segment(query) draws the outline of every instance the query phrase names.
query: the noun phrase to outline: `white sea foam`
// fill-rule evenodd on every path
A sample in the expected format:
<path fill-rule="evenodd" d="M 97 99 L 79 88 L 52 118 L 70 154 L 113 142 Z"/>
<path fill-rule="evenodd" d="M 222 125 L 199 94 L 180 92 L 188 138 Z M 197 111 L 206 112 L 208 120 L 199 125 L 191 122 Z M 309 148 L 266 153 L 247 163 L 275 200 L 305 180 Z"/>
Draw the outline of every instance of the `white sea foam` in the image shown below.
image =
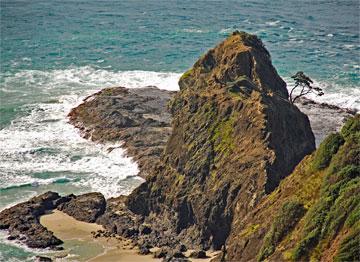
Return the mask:
<path fill-rule="evenodd" d="M 209 31 L 205 30 L 194 28 L 186 28 L 182 30 L 183 32 L 192 33 L 205 33 Z"/>
<path fill-rule="evenodd" d="M 32 103 L 22 107 L 23 111 L 30 112 L 26 115 L 15 119 L 11 124 L 0 131 L 0 179 L 0 189 L 26 185 L 39 186 L 54 183 L 63 180 L 76 186 L 90 188 L 95 191 L 100 191 L 107 197 L 130 193 L 132 184 L 127 183 L 128 178 L 135 178 L 138 172 L 137 165 L 130 158 L 126 157 L 124 150 L 118 145 L 100 145 L 81 138 L 77 130 L 67 122 L 67 113 L 75 106 L 81 102 L 84 97 L 103 87 L 116 86 L 124 86 L 132 88 L 154 85 L 164 89 L 178 90 L 177 84 L 180 74 L 139 71 L 131 71 L 117 72 L 95 69 L 91 67 L 81 67 L 72 69 L 47 71 L 27 70 L 19 72 L 14 75 L 6 74 L 4 81 L 4 89 L 14 90 L 18 89 L 28 93 L 28 97 L 40 93 L 40 97 L 47 102 Z M 56 173 L 54 178 L 42 178 L 34 177 L 33 173 L 48 173 Z M 116 147 L 110 152 L 106 149 L 110 147 Z"/>
<path fill-rule="evenodd" d="M 20 118 L 15 121 L 8 127 L 0 131 L 0 156 L 1 158 L 0 169 L 3 174 L 0 184 L 1 188 L 12 187 L 18 185 L 30 184 L 34 186 L 45 185 L 61 180 L 67 179 L 67 177 L 60 174 L 75 173 L 79 175 L 79 179 L 76 183 L 80 186 L 85 186 L 101 192 L 108 197 L 127 192 L 121 192 L 119 185 L 121 181 L 129 177 L 136 176 L 137 172 L 137 165 L 129 158 L 124 156 L 124 152 L 121 148 L 117 148 L 108 153 L 106 149 L 110 146 L 96 144 L 81 138 L 77 132 L 71 125 L 67 123 L 66 116 L 70 108 L 71 103 L 63 96 L 60 104 L 41 104 L 35 105 L 30 115 Z M 44 179 L 34 177 L 30 174 L 44 172 L 55 172 L 59 174 L 59 177 Z M 72 95 L 69 100 L 73 100 Z"/>
<path fill-rule="evenodd" d="M 219 33 L 220 34 L 227 34 L 232 32 L 233 31 L 235 30 L 232 28 L 224 28 L 220 30 Z"/>
<path fill-rule="evenodd" d="M 0 243 L 7 245 L 16 249 L 21 249 L 23 253 L 24 252 L 28 252 L 30 256 L 26 258 L 6 257 L 6 260 L 2 253 L 0 251 L 0 261 L 15 262 L 22 262 L 26 261 L 30 262 L 35 260 L 35 254 L 38 255 L 42 255 L 46 254 L 51 250 L 47 249 L 30 248 L 23 244 L 18 241 L 11 241 L 7 239 L 8 235 L 9 234 L 5 231 L 0 231 Z"/>
<path fill-rule="evenodd" d="M 346 44 L 342 46 L 344 47 L 342 48 L 348 49 L 352 49 L 356 46 L 352 44 Z"/>
<path fill-rule="evenodd" d="M 269 21 L 265 22 L 266 25 L 271 26 L 275 26 L 281 22 L 278 20 L 275 21 Z"/>
<path fill-rule="evenodd" d="M 119 71 L 115 72 L 110 70 L 99 69 L 89 66 L 85 66 L 83 67 L 79 67 L 60 70 L 51 70 L 47 71 L 35 70 L 23 70 L 15 74 L 4 73 L 1 77 L 4 77 L 4 88 L 11 87 L 10 89 L 19 88 L 24 92 L 24 86 L 18 86 L 21 84 L 33 89 L 37 89 L 40 91 L 59 88 L 68 92 L 75 89 L 85 90 L 89 90 L 112 86 L 124 86 L 130 88 L 135 88 L 150 85 L 156 86 L 162 89 L 175 90 L 179 89 L 177 83 L 180 76 L 180 73 L 141 71 Z"/>
<path fill-rule="evenodd" d="M 311 93 L 305 96 L 319 103 L 325 103 L 338 106 L 342 108 L 354 109 L 360 111 L 360 88 L 352 86 L 341 86 L 337 84 L 329 82 L 320 81 L 314 80 L 314 86 L 322 88 L 325 94 L 321 96 Z M 290 78 L 283 78 L 287 83 L 288 88 L 290 92 L 290 90 L 294 84 L 293 80 Z M 295 93 L 296 95 L 296 90 Z"/>

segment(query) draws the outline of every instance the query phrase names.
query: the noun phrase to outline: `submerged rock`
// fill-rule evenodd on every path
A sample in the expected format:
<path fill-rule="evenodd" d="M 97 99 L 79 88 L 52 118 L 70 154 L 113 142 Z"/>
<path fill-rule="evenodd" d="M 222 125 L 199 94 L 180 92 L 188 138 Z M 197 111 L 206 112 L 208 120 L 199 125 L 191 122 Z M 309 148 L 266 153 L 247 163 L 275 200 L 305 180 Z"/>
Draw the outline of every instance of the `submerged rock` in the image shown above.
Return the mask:
<path fill-rule="evenodd" d="M 8 230 L 11 240 L 19 240 L 23 243 L 32 248 L 45 248 L 49 247 L 53 248 L 57 245 L 62 244 L 62 241 L 53 235 L 53 233 L 40 224 L 39 217 L 49 211 L 56 208 L 57 204 L 67 200 L 67 198 L 60 197 L 59 194 L 50 191 L 32 198 L 28 201 L 21 203 L 0 212 L 0 229 Z"/>
<path fill-rule="evenodd" d="M 181 242 L 190 247 L 214 248 L 219 249 L 225 242 L 230 233 L 232 221 L 243 219 L 258 203 L 265 195 L 271 193 L 283 178 L 289 175 L 301 159 L 315 149 L 314 137 L 307 116 L 287 100 L 288 96 L 285 83 L 278 75 L 271 63 L 270 56 L 257 36 L 237 32 L 201 57 L 190 70 L 183 75 L 179 82 L 180 90 L 171 101 L 170 107 L 173 117 L 172 126 L 173 130 L 159 164 L 154 168 L 144 183 L 132 192 L 126 202 L 129 209 L 134 213 L 143 217 L 145 222 L 152 225 L 153 231 L 146 237 L 158 244 L 167 236 L 170 245 Z"/>

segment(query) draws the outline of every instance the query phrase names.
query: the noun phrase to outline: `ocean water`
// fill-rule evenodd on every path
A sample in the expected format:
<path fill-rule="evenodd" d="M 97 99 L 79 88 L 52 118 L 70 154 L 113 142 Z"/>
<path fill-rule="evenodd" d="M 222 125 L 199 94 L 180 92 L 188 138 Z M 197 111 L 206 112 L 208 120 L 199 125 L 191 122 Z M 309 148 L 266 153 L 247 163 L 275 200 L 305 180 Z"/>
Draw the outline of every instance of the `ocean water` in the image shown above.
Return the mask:
<path fill-rule="evenodd" d="M 311 97 L 316 100 L 350 108 L 360 109 L 360 82 L 359 1 L 355 0 L 254 1 L 232 0 L 223 1 L 125 0 L 118 1 L 72 0 L 0 0 L 0 210 L 8 206 L 47 190 L 54 190 L 63 194 L 100 191 L 108 197 L 128 193 L 143 180 L 137 177 L 137 165 L 119 148 L 108 154 L 106 149 L 111 145 L 97 145 L 81 138 L 73 127 L 67 123 L 66 116 L 70 109 L 80 103 L 83 97 L 101 88 L 120 85 L 135 88 L 148 85 L 155 85 L 163 89 L 178 90 L 177 82 L 182 72 L 190 68 L 199 56 L 235 30 L 245 31 L 259 35 L 271 53 L 273 62 L 279 73 L 291 86 L 290 76 L 301 69 L 326 91 L 324 97 Z M 0 259 L 5 261 L 30 259 L 38 251 L 30 250 L 6 241 L 6 235 L 0 235 Z"/>

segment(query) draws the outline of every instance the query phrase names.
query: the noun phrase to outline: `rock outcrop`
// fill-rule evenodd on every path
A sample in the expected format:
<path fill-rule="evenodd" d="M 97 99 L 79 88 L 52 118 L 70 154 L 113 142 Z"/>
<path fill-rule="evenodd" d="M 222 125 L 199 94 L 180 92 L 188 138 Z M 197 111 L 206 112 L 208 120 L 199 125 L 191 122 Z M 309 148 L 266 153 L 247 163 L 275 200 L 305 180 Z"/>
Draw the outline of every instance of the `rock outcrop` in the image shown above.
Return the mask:
<path fill-rule="evenodd" d="M 179 82 L 180 90 L 171 101 L 170 109 L 173 116 L 172 133 L 159 163 L 146 178 L 146 182 L 133 191 L 126 201 L 127 206 L 133 213 L 142 216 L 144 223 L 151 225 L 152 230 L 146 239 L 155 245 L 162 245 L 165 238 L 169 245 L 182 242 L 188 246 L 194 247 L 219 249 L 225 242 L 230 233 L 232 221 L 242 219 L 257 206 L 262 198 L 273 191 L 282 179 L 289 175 L 298 163 L 315 149 L 314 137 L 307 116 L 300 112 L 298 108 L 288 102 L 288 95 L 285 83 L 278 75 L 271 63 L 270 56 L 260 40 L 255 36 L 244 33 L 236 32 L 223 42 L 200 58 L 191 69 L 182 76 Z"/>
<path fill-rule="evenodd" d="M 42 225 L 40 223 L 40 216 L 41 216 L 55 209 L 60 210 L 80 221 L 91 223 L 95 222 L 98 218 L 104 214 L 106 207 L 106 201 L 104 197 L 101 193 L 94 192 L 76 196 L 72 194 L 62 197 L 57 193 L 50 191 L 32 198 L 28 201 L 21 203 L 0 212 L 0 229 L 8 231 L 9 235 L 8 240 L 17 240 L 32 248 L 47 248 L 60 249 L 56 246 L 63 244 L 61 240 L 54 236 L 52 232 Z M 108 203 L 112 203 L 110 199 Z"/>
<path fill-rule="evenodd" d="M 97 218 L 103 214 L 105 210 L 106 206 L 106 202 L 104 197 L 101 193 L 93 192 L 94 193 L 89 193 L 77 196 L 73 196 L 70 201 L 61 204 L 56 208 L 80 221 L 91 223 L 95 222 Z"/>
<path fill-rule="evenodd" d="M 304 113 L 308 116 L 310 121 L 312 130 L 314 134 L 317 148 L 320 144 L 329 134 L 337 132 L 341 129 L 347 119 L 357 114 L 357 111 L 336 106 L 324 103 L 317 103 L 314 101 L 303 97 L 296 101 L 296 106 Z"/>
<path fill-rule="evenodd" d="M 340 132 L 329 135 L 312 155 L 307 157 L 299 164 L 291 175 L 284 179 L 276 190 L 262 200 L 255 209 L 250 212 L 242 219 L 234 220 L 230 237 L 227 241 L 227 261 L 262 261 L 266 259 L 270 261 L 360 261 L 360 222 L 359 218 L 360 202 L 360 114 L 355 117 L 348 120 Z"/>
<path fill-rule="evenodd" d="M 174 92 L 163 90 L 153 87 L 127 89 L 123 87 L 117 87 L 113 88 L 106 88 L 84 99 L 83 103 L 70 111 L 69 118 L 71 124 L 80 129 L 82 136 L 97 142 L 113 142 L 124 141 L 123 147 L 127 149 L 128 155 L 132 156 L 138 164 L 140 171 L 140 176 L 145 177 L 147 173 L 157 162 L 162 152 L 168 138 L 171 132 L 171 118 L 170 114 L 166 109 L 167 103 L 174 93 Z"/>
<path fill-rule="evenodd" d="M 32 248 L 55 248 L 55 246 L 62 244 L 61 240 L 54 236 L 52 232 L 48 231 L 45 227 L 40 224 L 39 217 L 48 211 L 56 208 L 60 204 L 69 201 L 70 197 L 60 197 L 59 194 L 50 191 L 43 194 L 30 199 L 30 200 L 16 205 L 10 208 L 3 210 L 0 214 L 0 229 L 4 230 L 5 228 L 9 233 L 9 240 L 18 240 Z"/>

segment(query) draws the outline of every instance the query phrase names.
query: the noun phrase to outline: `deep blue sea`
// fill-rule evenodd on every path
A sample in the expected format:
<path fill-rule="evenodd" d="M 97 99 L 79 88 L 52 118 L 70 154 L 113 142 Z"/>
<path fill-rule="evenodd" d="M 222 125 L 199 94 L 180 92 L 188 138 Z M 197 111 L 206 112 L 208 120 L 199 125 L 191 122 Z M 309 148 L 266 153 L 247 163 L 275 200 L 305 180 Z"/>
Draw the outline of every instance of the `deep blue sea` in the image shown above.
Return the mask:
<path fill-rule="evenodd" d="M 315 84 L 325 89 L 324 97 L 311 97 L 316 100 L 345 107 L 360 109 L 360 53 L 359 26 L 360 4 L 358 0 L 296 0 L 261 1 L 231 0 L 222 1 L 166 0 L 86 0 L 0 0 L 0 27 L 1 31 L 0 64 L 0 210 L 46 190 L 55 190 L 61 193 L 77 193 L 91 191 L 101 191 L 108 197 L 131 191 L 142 180 L 136 177 L 137 167 L 120 149 L 107 153 L 106 148 L 110 145 L 96 145 L 80 138 L 78 132 L 67 123 L 66 116 L 70 109 L 80 103 L 83 97 L 104 87 L 121 85 L 134 88 L 149 85 L 156 85 L 162 88 L 176 90 L 179 75 L 192 66 L 199 56 L 235 30 L 245 31 L 256 34 L 262 39 L 272 56 L 272 60 L 280 75 L 291 85 L 290 76 L 297 71 L 303 71 L 315 80 Z M 0 261 L 31 260 L 32 255 L 38 251 L 28 250 L 5 240 L 6 236 L 2 233 L 0 240 Z"/>

